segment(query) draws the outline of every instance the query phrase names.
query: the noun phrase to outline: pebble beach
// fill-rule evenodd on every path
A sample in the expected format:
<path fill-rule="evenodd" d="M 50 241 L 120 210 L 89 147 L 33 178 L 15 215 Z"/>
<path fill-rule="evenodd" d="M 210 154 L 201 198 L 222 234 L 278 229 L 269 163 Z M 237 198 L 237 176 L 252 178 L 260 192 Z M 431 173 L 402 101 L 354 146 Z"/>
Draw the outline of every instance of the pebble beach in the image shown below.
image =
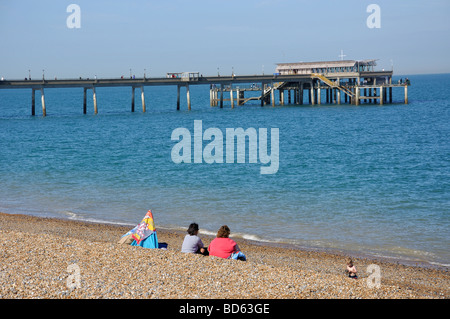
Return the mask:
<path fill-rule="evenodd" d="M 115 225 L 0 213 L 0 299 L 40 298 L 51 299 L 192 299 L 351 299 L 447 299 L 450 295 L 450 278 L 448 269 L 406 265 L 400 263 L 330 252 L 302 250 L 287 246 L 265 244 L 232 237 L 247 256 L 247 261 L 229 260 L 180 252 L 185 232 L 157 228 L 158 240 L 168 244 L 167 249 L 147 249 L 140 247 L 118 244 L 119 238 L 129 230 L 130 226 Z M 352 258 L 358 272 L 358 279 L 350 279 L 345 272 L 346 260 L 348 256 Z M 367 270 L 370 264 L 379 268 L 379 282 Z M 202 235 L 200 228 L 200 236 L 206 246 L 214 237 Z"/>

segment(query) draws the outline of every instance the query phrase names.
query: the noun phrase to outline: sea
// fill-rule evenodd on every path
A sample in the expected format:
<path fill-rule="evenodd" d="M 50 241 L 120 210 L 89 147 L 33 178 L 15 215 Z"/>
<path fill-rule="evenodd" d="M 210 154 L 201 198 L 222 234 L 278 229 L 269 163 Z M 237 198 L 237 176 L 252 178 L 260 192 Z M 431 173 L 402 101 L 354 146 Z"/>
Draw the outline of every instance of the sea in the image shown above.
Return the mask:
<path fill-rule="evenodd" d="M 229 225 L 233 239 L 245 238 L 263 243 L 286 244 L 305 249 L 345 252 L 351 255 L 387 258 L 402 262 L 448 267 L 450 259 L 450 74 L 394 76 L 393 80 L 408 77 L 411 82 L 408 92 L 409 104 L 404 104 L 404 89 L 393 88 L 393 104 L 331 105 L 307 105 L 307 94 L 304 105 L 261 106 L 258 100 L 232 108 L 227 100 L 223 108 L 210 106 L 208 86 L 190 86 L 192 109 L 187 109 L 185 89 L 181 88 L 181 110 L 176 109 L 176 86 L 145 87 L 146 113 L 142 112 L 140 90 L 136 89 L 135 112 L 131 112 L 131 87 L 97 88 L 98 115 L 93 112 L 92 92 L 88 89 L 87 114 L 83 114 L 83 90 L 79 88 L 45 89 L 46 117 L 41 116 L 40 91 L 36 91 L 36 116 L 31 116 L 31 89 L 0 89 L 0 212 L 134 226 L 139 223 L 148 210 L 152 210 L 157 228 L 184 230 L 193 222 L 199 223 L 200 234 L 215 234 L 221 225 Z M 254 127 L 260 141 L 267 137 L 267 154 L 276 153 L 272 145 L 278 145 L 278 168 L 271 174 L 261 174 L 262 158 L 250 161 L 250 139 L 244 144 L 245 162 L 226 162 L 226 130 L 240 128 L 247 130 Z M 194 161 L 194 147 L 206 148 L 214 140 L 196 136 L 194 126 L 201 121 L 203 134 L 210 128 L 223 133 L 223 148 L 216 147 L 215 152 L 223 152 L 223 163 L 202 158 Z M 192 146 L 192 161 L 176 162 L 172 153 L 182 140 Z M 192 139 L 171 136 L 178 129 L 190 133 Z M 273 129 L 278 129 L 278 141 L 270 140 Z M 267 129 L 267 136 L 263 136 L 260 129 Z M 180 154 L 189 155 L 187 147 Z"/>

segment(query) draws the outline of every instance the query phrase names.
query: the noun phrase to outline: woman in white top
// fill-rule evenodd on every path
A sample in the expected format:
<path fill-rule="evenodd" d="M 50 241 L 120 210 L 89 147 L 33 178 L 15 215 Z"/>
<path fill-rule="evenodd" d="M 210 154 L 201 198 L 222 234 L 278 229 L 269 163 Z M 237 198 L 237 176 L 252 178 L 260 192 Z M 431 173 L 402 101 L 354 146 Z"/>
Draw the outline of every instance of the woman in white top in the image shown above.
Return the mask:
<path fill-rule="evenodd" d="M 199 229 L 198 224 L 195 223 L 191 223 L 187 231 L 189 235 L 186 235 L 183 242 L 181 251 L 187 253 L 198 253 L 204 255 L 209 255 L 208 250 L 205 248 L 203 243 L 201 239 L 197 236 L 199 231 Z"/>

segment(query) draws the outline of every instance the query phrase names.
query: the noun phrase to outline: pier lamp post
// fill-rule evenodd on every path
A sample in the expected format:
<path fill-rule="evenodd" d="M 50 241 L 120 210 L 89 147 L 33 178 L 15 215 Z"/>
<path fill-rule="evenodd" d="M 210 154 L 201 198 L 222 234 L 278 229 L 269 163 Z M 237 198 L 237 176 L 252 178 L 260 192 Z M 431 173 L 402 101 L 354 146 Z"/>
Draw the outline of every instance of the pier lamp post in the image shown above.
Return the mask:
<path fill-rule="evenodd" d="M 132 77 L 132 69 L 130 67 L 130 80 Z"/>
<path fill-rule="evenodd" d="M 144 81 L 146 78 L 146 69 L 144 67 Z"/>
<path fill-rule="evenodd" d="M 29 78 L 28 76 L 29 80 L 31 80 L 31 73 L 29 72 L 31 72 L 29 68 L 28 72 L 29 74 Z"/>
<path fill-rule="evenodd" d="M 44 69 L 42 70 L 43 74 L 42 72 L 43 76 L 42 74 L 42 79 L 45 80 L 45 70 Z"/>
<path fill-rule="evenodd" d="M 218 77 L 220 77 L 219 68 L 220 67 L 217 67 Z"/>

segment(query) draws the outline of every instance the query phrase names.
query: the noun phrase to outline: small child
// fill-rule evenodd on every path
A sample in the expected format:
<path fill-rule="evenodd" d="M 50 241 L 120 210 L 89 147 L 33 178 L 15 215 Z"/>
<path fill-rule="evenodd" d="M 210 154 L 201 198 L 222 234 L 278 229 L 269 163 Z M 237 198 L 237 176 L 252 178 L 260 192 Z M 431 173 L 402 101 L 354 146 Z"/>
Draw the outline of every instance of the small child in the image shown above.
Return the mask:
<path fill-rule="evenodd" d="M 353 262 L 351 258 L 348 258 L 347 261 L 347 266 L 346 270 L 348 273 L 348 275 L 350 278 L 357 279 L 357 272 L 356 268 L 353 264 Z"/>

